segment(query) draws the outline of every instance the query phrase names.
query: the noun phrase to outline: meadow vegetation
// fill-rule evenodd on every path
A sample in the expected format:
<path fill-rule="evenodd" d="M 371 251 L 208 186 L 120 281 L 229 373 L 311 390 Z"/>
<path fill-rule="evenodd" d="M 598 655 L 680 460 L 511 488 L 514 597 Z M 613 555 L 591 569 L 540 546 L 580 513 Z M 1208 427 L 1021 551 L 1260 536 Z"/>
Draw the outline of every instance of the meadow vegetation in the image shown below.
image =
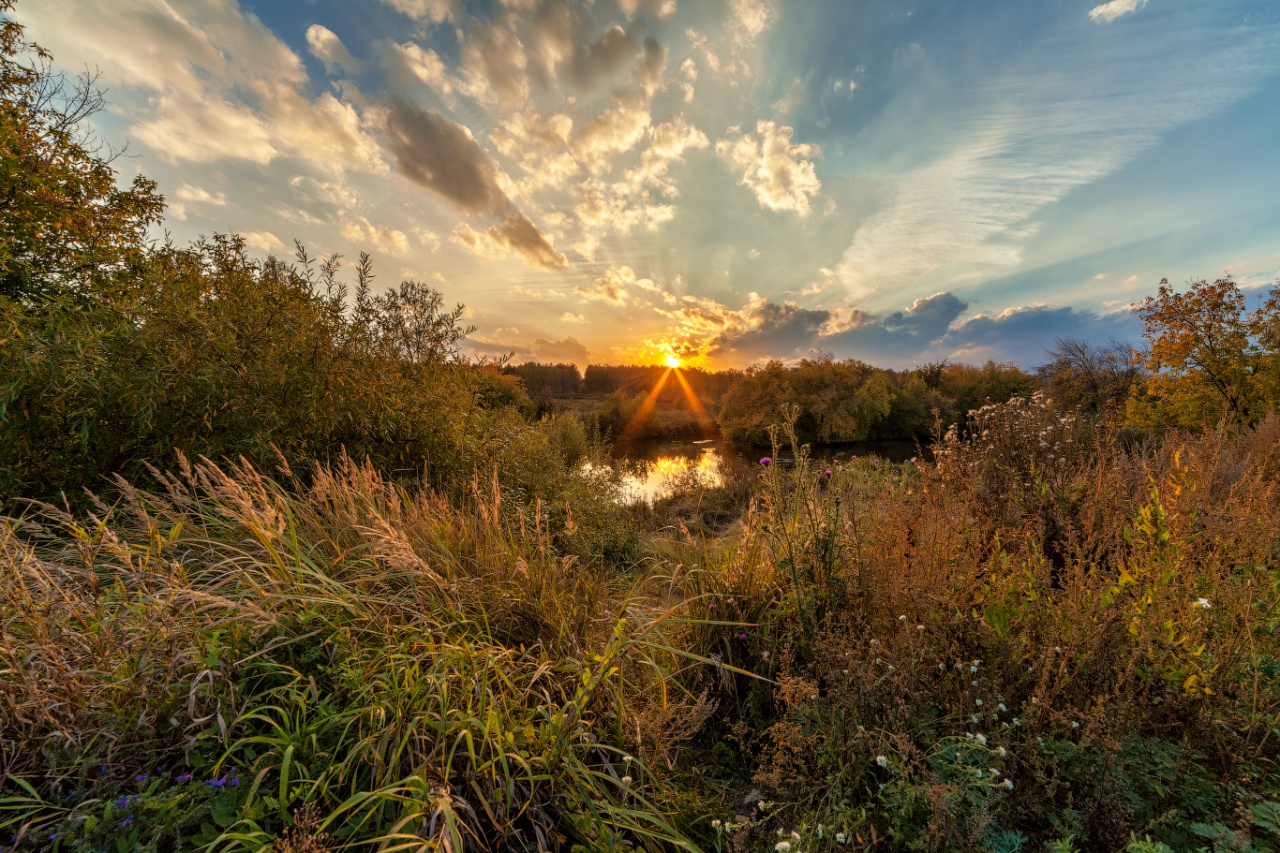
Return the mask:
<path fill-rule="evenodd" d="M 720 423 L 772 443 L 767 460 L 732 463 L 719 484 L 691 478 L 651 505 L 626 504 L 595 428 L 571 414 L 545 414 L 522 377 L 460 355 L 468 329 L 436 290 L 411 281 L 378 293 L 367 259 L 356 263 L 351 293 L 337 259 L 257 260 L 231 235 L 184 247 L 144 241 L 164 201 L 145 180 L 119 191 L 106 154 L 82 135 L 93 82 L 61 79 L 13 21 L 0 16 L 0 276 L 0 850 L 13 851 L 688 850 L 743 851 L 1276 851 L 1280 833 L 1280 288 L 1252 310 L 1233 281 L 1164 289 L 1142 306 L 1147 351 L 1061 341 L 1035 376 L 1007 366 L 930 365 L 899 374 L 823 357 L 749 371 L 725 387 Z M 812 466 L 805 441 L 875 435 L 895 418 L 917 434 L 935 427 L 931 458 L 898 465 L 870 457 Z"/>

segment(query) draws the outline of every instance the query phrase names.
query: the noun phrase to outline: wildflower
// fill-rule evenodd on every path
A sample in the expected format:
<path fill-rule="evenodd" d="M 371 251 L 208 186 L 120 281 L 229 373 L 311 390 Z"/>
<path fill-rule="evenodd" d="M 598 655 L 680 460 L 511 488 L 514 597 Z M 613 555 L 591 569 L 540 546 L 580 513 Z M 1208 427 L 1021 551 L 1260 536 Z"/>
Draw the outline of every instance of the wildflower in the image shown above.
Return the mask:
<path fill-rule="evenodd" d="M 922 623 L 917 625 L 917 630 L 921 631 L 925 631 L 925 627 Z"/>
<path fill-rule="evenodd" d="M 712 827 L 718 832 L 722 830 L 722 821 L 718 819 L 714 819 L 711 823 Z"/>
<path fill-rule="evenodd" d="M 980 699 L 975 699 L 975 705 L 979 707 L 983 706 L 983 700 L 979 698 Z"/>
<path fill-rule="evenodd" d="M 878 755 L 875 760 L 876 764 L 883 768 L 888 768 L 888 760 L 886 756 L 882 755 Z"/>
<path fill-rule="evenodd" d="M 1194 605 L 1206 610 L 1211 608 L 1211 604 L 1207 598 L 1199 597 Z"/>
<path fill-rule="evenodd" d="M 623 758 L 624 763 L 630 764 L 633 760 L 633 757 L 629 755 L 624 755 Z"/>
<path fill-rule="evenodd" d="M 1073 721 L 1071 725 L 1072 729 L 1078 729 L 1079 727 L 1079 723 L 1075 721 Z"/>
<path fill-rule="evenodd" d="M 1022 725 L 1020 719 L 1015 717 L 1014 719 L 1013 717 L 1012 723 L 1014 727 L 1019 727 Z"/>
<path fill-rule="evenodd" d="M 999 746 L 997 749 L 998 754 L 1002 757 L 1007 757 L 1007 749 L 1003 746 Z"/>
<path fill-rule="evenodd" d="M 831 478 L 833 475 L 833 471 L 829 469 L 828 469 L 823 472 L 823 476 L 827 478 Z"/>
<path fill-rule="evenodd" d="M 975 675 L 978 671 L 978 667 L 976 666 L 970 666 L 970 672 Z"/>
<path fill-rule="evenodd" d="M 125 818 L 120 824 L 120 828 L 126 828 L 130 827 L 133 821 L 133 816 L 131 815 Z"/>
<path fill-rule="evenodd" d="M 790 836 L 794 842 L 800 842 L 800 837 L 799 833 L 793 830 L 790 834 Z"/>
<path fill-rule="evenodd" d="M 980 745 L 985 746 L 987 745 L 987 740 L 986 736 L 980 733 L 975 734 L 975 738 L 979 743 Z"/>
<path fill-rule="evenodd" d="M 1012 791 L 1014 787 L 1014 782 L 1010 779 L 1005 779 L 1004 784 L 1005 788 Z"/>
<path fill-rule="evenodd" d="M 139 783 L 143 783 L 147 781 L 149 777 L 146 773 L 142 774 L 139 774 L 134 777 L 135 782 Z"/>
<path fill-rule="evenodd" d="M 994 777 L 996 777 L 1000 775 L 999 769 L 994 768 L 988 768 L 989 774 Z"/>
<path fill-rule="evenodd" d="M 842 845 L 847 844 L 847 837 L 844 832 L 840 832 L 836 834 L 835 839 L 837 844 Z"/>
<path fill-rule="evenodd" d="M 900 615 L 898 618 L 900 622 L 906 622 L 907 620 L 907 616 L 905 615 Z"/>
<path fill-rule="evenodd" d="M 629 775 L 624 775 L 620 781 L 623 786 L 629 786 L 633 781 L 632 777 Z"/>
<path fill-rule="evenodd" d="M 938 665 L 938 669 L 941 671 L 945 671 L 945 666 L 941 661 Z"/>
<path fill-rule="evenodd" d="M 779 841 L 775 846 L 776 853 L 787 853 L 790 851 L 792 844 L 788 841 Z"/>
<path fill-rule="evenodd" d="M 225 775 L 220 778 L 211 778 L 204 783 L 215 788 L 223 787 L 227 781 L 227 776 Z"/>
<path fill-rule="evenodd" d="M 979 723 L 979 719 L 977 715 L 975 714 L 976 715 L 971 715 L 971 723 L 975 725 Z"/>
<path fill-rule="evenodd" d="M 178 783 L 184 783 L 190 781 L 192 778 L 192 774 L 188 772 L 189 773 L 183 773 L 176 777 L 175 781 Z"/>
<path fill-rule="evenodd" d="M 759 459 L 759 464 L 763 466 L 767 466 L 771 465 L 772 461 L 770 457 L 766 456 Z"/>
<path fill-rule="evenodd" d="M 1005 704 L 1002 702 L 997 705 L 999 711 L 1004 714 L 1008 710 Z"/>

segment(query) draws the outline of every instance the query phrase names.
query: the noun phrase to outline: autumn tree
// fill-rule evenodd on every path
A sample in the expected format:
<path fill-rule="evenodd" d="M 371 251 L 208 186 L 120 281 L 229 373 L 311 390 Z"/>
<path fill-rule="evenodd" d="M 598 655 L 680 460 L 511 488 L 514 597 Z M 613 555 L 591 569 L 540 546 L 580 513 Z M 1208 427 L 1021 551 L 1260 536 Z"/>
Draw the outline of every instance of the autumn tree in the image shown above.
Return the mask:
<path fill-rule="evenodd" d="M 1157 294 L 1134 306 L 1144 325 L 1143 336 L 1150 345 L 1144 362 L 1151 374 L 1145 398 L 1135 400 L 1130 413 L 1135 422 L 1150 424 L 1159 423 L 1189 427 L 1220 418 L 1233 423 L 1253 423 L 1280 401 L 1280 288 L 1273 289 L 1260 306 L 1249 312 L 1245 295 L 1230 277 L 1210 283 L 1203 280 L 1192 283 L 1185 292 L 1179 292 L 1163 279 Z"/>
<path fill-rule="evenodd" d="M 1101 345 L 1084 340 L 1059 338 L 1046 354 L 1050 359 L 1035 371 L 1045 391 L 1060 407 L 1098 414 L 1117 406 L 1123 408 L 1135 385 L 1142 377 L 1142 369 L 1136 355 L 1127 344 L 1113 340 Z"/>
<path fill-rule="evenodd" d="M 48 53 L 25 38 L 23 27 L 6 15 L 13 10 L 13 0 L 0 0 L 0 296 L 32 299 L 100 282 L 137 259 L 144 246 L 147 228 L 160 220 L 164 202 L 152 180 L 138 176 L 126 190 L 117 186 L 117 174 L 111 162 L 121 153 L 92 138 L 87 121 L 105 105 L 92 73 L 73 78 L 53 69 Z"/>

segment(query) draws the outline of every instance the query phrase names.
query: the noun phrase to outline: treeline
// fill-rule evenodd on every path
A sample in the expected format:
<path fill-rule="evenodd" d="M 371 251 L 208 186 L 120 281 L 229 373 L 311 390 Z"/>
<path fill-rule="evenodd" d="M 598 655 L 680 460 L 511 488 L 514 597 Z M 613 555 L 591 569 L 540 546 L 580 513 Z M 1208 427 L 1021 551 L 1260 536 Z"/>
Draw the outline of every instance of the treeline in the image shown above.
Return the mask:
<path fill-rule="evenodd" d="M 626 396 L 646 395 L 656 388 L 669 367 L 657 365 L 589 365 L 583 374 L 574 364 L 526 362 L 518 365 L 508 365 L 503 368 L 504 374 L 519 377 L 526 392 L 535 400 L 566 398 L 583 395 L 602 396 L 620 393 Z M 693 393 L 705 404 L 715 404 L 741 375 L 740 371 L 709 371 L 695 367 L 683 367 L 679 372 Z M 678 380 L 669 378 L 657 400 L 668 405 L 680 405 L 685 396 L 682 385 Z"/>
<path fill-rule="evenodd" d="M 803 360 L 792 368 L 776 360 L 748 370 L 730 389 L 722 402 L 718 422 L 725 437 L 745 444 L 768 444 L 770 426 L 779 422 L 785 409 L 797 410 L 796 431 L 802 441 L 833 442 L 926 439 L 940 423 L 946 425 L 963 419 L 965 413 L 990 401 L 1004 402 L 1014 396 L 1027 396 L 1037 388 L 1037 377 L 1011 364 L 988 363 L 980 367 L 940 362 L 905 371 L 877 368 L 855 359 L 839 360 L 828 356 Z"/>
<path fill-rule="evenodd" d="M 770 425 L 777 423 L 785 409 L 797 411 L 796 431 L 803 441 L 834 442 L 885 439 L 929 439 L 947 427 L 963 423 L 968 413 L 985 405 L 1042 391 L 1059 410 L 1113 418 L 1119 425 L 1141 433 L 1172 428 L 1193 429 L 1214 421 L 1248 427 L 1280 406 L 1280 286 L 1262 294 L 1251 310 L 1246 293 L 1231 279 L 1195 282 L 1180 293 L 1163 280 L 1157 294 L 1134 306 L 1143 323 L 1144 348 L 1116 341 L 1100 344 L 1061 338 L 1046 353 L 1046 361 L 1033 371 L 991 361 L 980 367 L 939 362 L 904 371 L 880 369 L 854 359 L 839 361 L 830 356 L 807 359 L 792 367 L 775 361 L 746 370 L 721 401 L 718 422 L 725 437 L 745 443 L 767 444 Z"/>

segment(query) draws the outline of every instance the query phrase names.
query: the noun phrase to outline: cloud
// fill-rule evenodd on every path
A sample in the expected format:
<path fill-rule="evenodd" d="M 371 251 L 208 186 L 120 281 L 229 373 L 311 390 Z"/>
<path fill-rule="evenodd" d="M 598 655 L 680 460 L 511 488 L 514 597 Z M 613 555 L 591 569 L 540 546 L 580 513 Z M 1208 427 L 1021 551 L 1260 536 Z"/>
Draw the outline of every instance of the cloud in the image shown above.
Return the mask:
<path fill-rule="evenodd" d="M 545 269 L 559 269 L 567 266 L 567 258 L 556 250 L 547 237 L 541 233 L 528 217 L 519 213 L 512 213 L 506 217 L 497 225 L 488 230 L 488 235 L 498 243 L 520 254 L 530 265 Z"/>
<path fill-rule="evenodd" d="M 574 314 L 570 312 L 565 312 L 561 318 L 562 322 L 574 324 L 584 324 L 587 322 L 585 316 L 582 314 Z"/>
<path fill-rule="evenodd" d="M 676 0 L 619 0 L 618 4 L 620 9 L 629 19 L 634 17 L 638 11 L 643 11 L 647 14 L 659 19 L 664 19 L 675 13 L 677 9 Z"/>
<path fill-rule="evenodd" d="M 716 361 L 739 363 L 771 358 L 794 360 L 818 351 L 832 353 L 841 358 L 857 358 L 888 366 L 905 367 L 942 358 L 961 362 L 1012 361 L 1029 368 L 1042 362 L 1044 350 L 1059 336 L 1099 341 L 1110 339 L 1137 340 L 1139 325 L 1129 311 L 1101 315 L 1071 307 L 1019 306 L 994 315 L 980 314 L 963 320 L 968 304 L 950 292 L 942 292 L 916 300 L 904 309 L 880 314 L 853 308 L 807 309 L 792 303 L 777 303 L 751 293 L 744 307 L 736 311 L 711 300 L 689 297 L 677 311 L 664 312 L 676 322 L 680 335 Z"/>
<path fill-rule="evenodd" d="M 450 235 L 451 241 L 483 257 L 495 260 L 503 259 L 513 250 L 532 266 L 544 269 L 560 269 L 567 265 L 567 258 L 556 250 L 550 242 L 527 217 L 517 212 L 503 219 L 500 223 L 482 231 L 477 231 L 465 223 L 460 224 Z"/>
<path fill-rule="evenodd" d="M 462 51 L 462 66 L 468 84 L 467 93 L 478 100 L 496 104 L 506 111 L 524 104 L 529 95 L 528 56 L 517 28 L 518 22 L 516 15 L 501 15 L 489 24 L 474 23 L 468 32 Z"/>
<path fill-rule="evenodd" d="M 587 347 L 580 342 L 573 336 L 569 336 L 559 341 L 552 341 L 542 338 L 537 338 L 530 344 L 529 349 L 530 360 L 542 362 L 559 363 L 573 363 L 583 367 L 590 361 L 590 352 Z"/>
<path fill-rule="evenodd" d="M 258 249 L 265 252 L 275 252 L 285 248 L 284 243 L 272 233 L 264 231 L 244 231 L 239 233 L 249 247 Z"/>
<path fill-rule="evenodd" d="M 389 66 L 393 82 L 403 83 L 409 80 L 415 80 L 441 94 L 449 94 L 467 87 L 464 82 L 449 72 L 444 62 L 436 51 L 424 48 L 412 42 L 401 44 L 390 42 L 384 44 L 382 55 L 385 63 Z"/>
<path fill-rule="evenodd" d="M 819 146 L 809 144 L 791 145 L 791 139 L 794 129 L 768 120 L 759 120 L 756 127 L 757 137 L 747 133 L 734 140 L 720 140 L 716 146 L 717 153 L 742 170 L 741 184 L 752 189 L 762 207 L 775 211 L 790 211 L 803 218 L 811 212 L 810 198 L 822 190 L 813 163 L 808 159 L 820 155 Z"/>
<path fill-rule="evenodd" d="M 39 41 L 52 50 L 64 66 L 84 65 L 102 68 L 105 83 L 142 90 L 147 96 L 129 105 L 133 136 L 163 159 L 174 164 L 205 163 L 226 159 L 266 164 L 281 156 L 303 158 L 336 172 L 351 166 L 378 172 L 384 169 L 376 141 L 366 133 L 356 108 L 327 92 L 313 98 L 306 94 L 308 79 L 301 58 L 252 15 L 242 12 L 237 3 L 162 4 L 141 0 L 122 0 L 108 4 L 86 0 L 68 0 L 62 3 L 24 6 L 20 13 Z"/>
<path fill-rule="evenodd" d="M 770 0 L 730 0 L 731 17 L 730 22 L 730 30 L 735 42 L 743 46 L 752 44 L 773 22 L 776 12 Z"/>
<path fill-rule="evenodd" d="M 564 113 L 542 116 L 532 107 L 515 112 L 490 132 L 490 139 L 499 152 L 516 160 L 531 151 L 542 152 L 558 151 L 567 145 L 573 129 L 573 119 Z"/>
<path fill-rule="evenodd" d="M 1124 15 L 1137 11 L 1147 4 L 1147 0 L 1109 0 L 1111 1 L 1094 7 L 1088 13 L 1091 20 L 1098 22 L 1109 22 Z"/>
<path fill-rule="evenodd" d="M 441 196 L 462 210 L 471 213 L 493 212 L 503 207 L 507 200 L 497 181 L 498 167 L 476 141 L 468 129 L 436 112 L 420 109 L 402 100 L 393 99 L 388 113 L 387 126 L 390 150 L 402 174 L 415 183 Z"/>
<path fill-rule="evenodd" d="M 353 57 L 334 32 L 319 24 L 314 24 L 307 29 L 305 36 L 310 52 L 323 63 L 327 71 L 332 74 L 345 70 L 351 73 L 357 73 L 362 66 L 361 62 Z"/>
<path fill-rule="evenodd" d="M 219 207 L 228 205 L 225 193 L 219 192 L 212 194 L 202 188 L 184 182 L 169 196 L 167 207 L 167 213 L 180 220 L 186 220 L 189 206 L 210 205 Z"/>
<path fill-rule="evenodd" d="M 603 111 L 590 120 L 575 134 L 571 144 L 574 155 L 593 172 L 602 172 L 611 165 L 610 158 L 633 148 L 642 138 L 650 123 L 649 100 L 638 93 L 619 98 L 615 108 Z"/>
<path fill-rule="evenodd" d="M 438 23 L 452 19 L 456 16 L 455 0 L 381 0 L 384 4 L 393 8 L 405 15 L 416 20 Z"/>
<path fill-rule="evenodd" d="M 1016 266 L 1022 262 L 1024 245 L 1041 230 L 1039 214 L 1074 190 L 1114 173 L 1177 127 L 1217 111 L 1253 92 L 1260 81 L 1280 67 L 1280 54 L 1274 50 L 1275 26 L 1221 35 L 1214 27 L 1197 28 L 1194 16 L 1184 27 L 1156 31 L 1120 45 L 1084 30 L 1066 32 L 1047 49 L 988 82 L 964 108 L 935 115 L 936 134 L 951 141 L 926 165 L 888 181 L 889 204 L 860 225 L 844 255 L 848 293 L 856 301 L 914 286 L 938 270 L 942 276 L 972 275 L 976 265 Z M 1211 15 L 1211 4 L 1196 11 Z"/>
<path fill-rule="evenodd" d="M 355 216 L 343 219 L 339 222 L 339 233 L 350 242 L 361 246 L 370 245 L 379 250 L 395 254 L 406 254 L 411 248 L 408 236 L 400 230 L 371 223 L 368 219 L 362 216 Z"/>

